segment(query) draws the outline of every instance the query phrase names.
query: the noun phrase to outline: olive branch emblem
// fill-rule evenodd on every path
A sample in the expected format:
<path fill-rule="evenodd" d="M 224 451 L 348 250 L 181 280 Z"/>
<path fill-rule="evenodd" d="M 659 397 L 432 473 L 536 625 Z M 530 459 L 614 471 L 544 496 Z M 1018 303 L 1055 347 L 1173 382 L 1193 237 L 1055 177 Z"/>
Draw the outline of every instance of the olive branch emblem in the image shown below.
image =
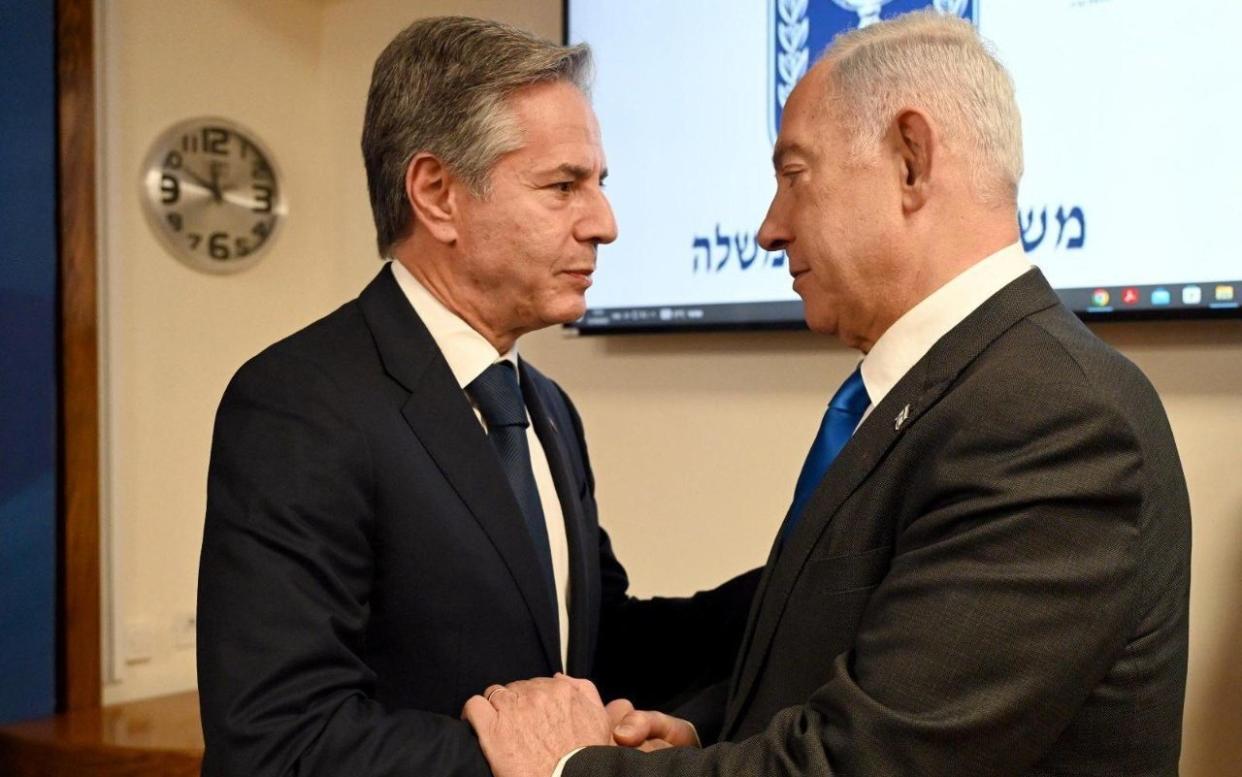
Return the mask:
<path fill-rule="evenodd" d="M 809 62 L 809 51 L 807 44 L 809 33 L 809 20 L 807 16 L 808 0 L 776 0 L 777 12 L 777 39 L 780 50 L 777 59 L 777 94 L 780 105 L 784 107 L 789 95 L 802 76 L 806 73 Z"/>

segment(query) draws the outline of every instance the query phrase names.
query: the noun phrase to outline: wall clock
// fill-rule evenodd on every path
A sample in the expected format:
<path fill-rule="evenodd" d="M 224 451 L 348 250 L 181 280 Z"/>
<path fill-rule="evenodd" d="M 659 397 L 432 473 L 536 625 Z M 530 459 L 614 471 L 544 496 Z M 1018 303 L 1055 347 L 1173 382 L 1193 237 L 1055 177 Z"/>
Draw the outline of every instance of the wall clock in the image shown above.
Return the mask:
<path fill-rule="evenodd" d="M 190 267 L 212 273 L 231 273 L 253 266 L 271 244 L 287 210 L 282 181 L 271 153 L 252 132 L 229 120 L 208 117 L 185 120 L 167 129 L 154 141 L 143 165 L 142 198 L 148 222 L 167 250 Z"/>

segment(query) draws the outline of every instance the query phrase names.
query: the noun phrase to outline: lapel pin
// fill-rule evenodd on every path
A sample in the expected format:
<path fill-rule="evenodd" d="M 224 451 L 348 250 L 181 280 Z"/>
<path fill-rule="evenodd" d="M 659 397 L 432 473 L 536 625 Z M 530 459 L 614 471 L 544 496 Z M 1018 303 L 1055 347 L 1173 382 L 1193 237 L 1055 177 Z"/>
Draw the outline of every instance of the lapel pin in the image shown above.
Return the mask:
<path fill-rule="evenodd" d="M 895 419 L 895 430 L 900 430 L 901 427 L 909 417 L 909 405 L 907 404 L 902 409 Z"/>

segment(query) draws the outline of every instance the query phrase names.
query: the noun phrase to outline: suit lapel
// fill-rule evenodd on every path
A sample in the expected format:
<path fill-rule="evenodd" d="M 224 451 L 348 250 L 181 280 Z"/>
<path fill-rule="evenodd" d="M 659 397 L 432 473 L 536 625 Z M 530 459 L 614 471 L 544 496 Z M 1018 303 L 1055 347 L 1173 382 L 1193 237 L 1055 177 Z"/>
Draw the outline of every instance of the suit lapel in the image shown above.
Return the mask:
<path fill-rule="evenodd" d="M 523 520 L 498 459 L 470 405 L 434 341 L 400 289 L 387 266 L 359 297 L 359 303 L 372 333 L 386 371 L 411 393 L 402 408 L 402 415 L 447 480 L 486 533 L 514 579 L 534 621 L 550 668 L 560 667 L 556 613 L 549 605 L 550 594 Z"/>
<path fill-rule="evenodd" d="M 523 394 L 538 438 L 544 450 L 555 485 L 566 530 L 570 579 L 568 607 L 569 625 L 568 667 L 564 670 L 573 676 L 584 676 L 588 673 L 592 649 L 590 636 L 594 631 L 591 625 L 590 584 L 599 574 L 591 574 L 591 563 L 598 565 L 598 553 L 591 555 L 586 546 L 586 519 L 581 506 L 578 481 L 573 474 L 570 455 L 566 448 L 562 433 L 541 388 L 543 378 L 523 361 L 519 360 Z"/>
<path fill-rule="evenodd" d="M 776 566 L 776 561 L 780 550 L 779 531 L 776 539 L 772 545 L 751 603 L 747 623 L 731 677 L 729 692 L 730 708 L 735 706 L 731 701 L 739 697 L 739 688 L 750 651 L 762 607 Z M 726 726 L 722 731 L 722 736 L 728 732 L 730 717 L 726 716 Z M 788 520 L 788 514 L 784 520 Z"/>
<path fill-rule="evenodd" d="M 727 713 L 724 731 L 730 732 L 752 691 L 795 584 L 813 548 L 847 498 L 857 490 L 902 432 L 914 422 L 931 397 L 922 396 L 911 388 L 921 382 L 921 375 L 915 376 L 917 369 L 911 371 L 869 416 L 842 450 L 804 508 L 804 516 L 783 547 L 774 546 L 765 573 L 768 578 L 767 585 L 757 596 L 749 630 L 751 640 L 734 682 Z M 887 412 L 894 407 L 901 408 L 909 404 L 909 416 L 899 430 L 890 416 L 897 414 Z"/>
<path fill-rule="evenodd" d="M 846 500 L 861 486 L 901 435 L 918 421 L 919 417 L 941 397 L 964 368 L 993 341 L 1021 319 L 1058 303 L 1058 299 L 1038 270 L 1031 270 L 998 292 L 940 340 L 907 373 L 870 414 L 833 463 L 806 506 L 804 516 L 783 548 L 774 546 L 757 593 L 731 688 L 723 735 L 730 736 L 753 691 L 793 589 L 814 548 Z"/>

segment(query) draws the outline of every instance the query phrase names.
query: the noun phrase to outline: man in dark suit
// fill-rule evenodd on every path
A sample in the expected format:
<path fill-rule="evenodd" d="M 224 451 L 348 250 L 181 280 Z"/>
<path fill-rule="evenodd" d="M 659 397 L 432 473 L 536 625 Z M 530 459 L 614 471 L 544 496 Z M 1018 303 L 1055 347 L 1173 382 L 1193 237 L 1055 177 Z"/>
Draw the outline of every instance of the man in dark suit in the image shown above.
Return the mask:
<path fill-rule="evenodd" d="M 637 694 L 653 705 L 728 673 L 757 573 L 688 600 L 635 601 L 626 596 L 627 579 L 597 521 L 592 476 L 579 417 L 562 389 L 516 355 L 516 340 L 525 332 L 580 317 L 600 244 L 613 241 L 617 227 L 600 186 L 606 174 L 598 127 L 584 92 L 589 51 L 551 44 L 501 24 L 446 17 L 416 23 L 396 37 L 375 64 L 362 142 L 381 255 L 393 258 L 355 301 L 266 350 L 239 369 L 220 404 L 213 443 L 199 585 L 199 673 L 207 775 L 488 775 L 475 735 L 459 715 L 465 700 L 489 684 L 560 672 L 594 679 L 613 693 Z"/>
<path fill-rule="evenodd" d="M 615 735 L 627 744 L 686 745 L 650 753 L 604 746 L 607 722 L 587 685 L 558 679 L 516 683 L 467 703 L 467 714 L 498 777 L 652 775 L 1176 775 L 1187 655 L 1190 519 L 1184 479 L 1167 419 L 1154 390 L 1137 369 L 1078 322 L 1021 252 L 1014 216 L 1022 166 L 1020 125 L 1010 79 L 968 23 L 934 14 L 914 14 L 840 37 L 789 97 L 774 155 L 779 188 L 758 236 L 767 250 L 786 250 L 810 328 L 833 334 L 866 356 L 831 402 L 765 570 L 732 680 L 693 700 L 675 716 L 631 712 Z M 562 733 L 524 741 L 515 733 L 551 726 Z M 575 730 L 553 724 L 564 713 L 580 721 Z"/>

